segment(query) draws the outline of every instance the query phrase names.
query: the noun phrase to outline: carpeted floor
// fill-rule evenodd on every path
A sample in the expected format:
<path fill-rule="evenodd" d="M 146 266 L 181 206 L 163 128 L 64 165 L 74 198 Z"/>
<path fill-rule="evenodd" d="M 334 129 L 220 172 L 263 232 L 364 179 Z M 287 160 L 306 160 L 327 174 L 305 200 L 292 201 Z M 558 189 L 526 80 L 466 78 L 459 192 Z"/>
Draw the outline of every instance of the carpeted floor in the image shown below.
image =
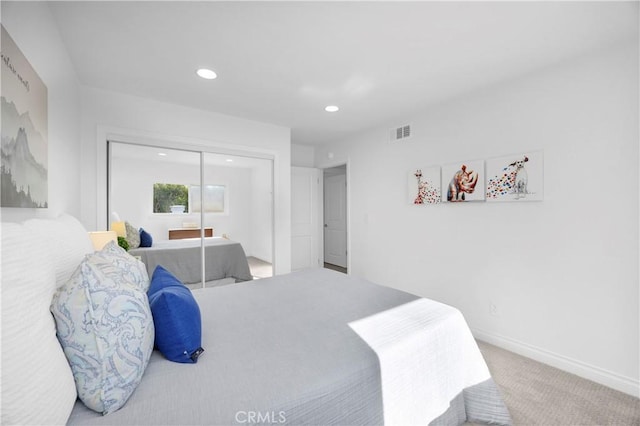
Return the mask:
<path fill-rule="evenodd" d="M 489 344 L 478 341 L 479 346 L 495 381 L 501 389 L 504 400 L 510 412 L 514 425 L 548 425 L 552 426 L 577 425 L 640 425 L 640 400 L 636 398 L 574 375 L 518 355 Z"/>
<path fill-rule="evenodd" d="M 261 278 L 265 278 L 273 276 L 272 264 L 251 256 L 247 257 L 252 276 L 256 279 Z M 347 269 L 339 266 L 326 263 L 324 263 L 325 268 L 334 270 L 347 274 Z"/>

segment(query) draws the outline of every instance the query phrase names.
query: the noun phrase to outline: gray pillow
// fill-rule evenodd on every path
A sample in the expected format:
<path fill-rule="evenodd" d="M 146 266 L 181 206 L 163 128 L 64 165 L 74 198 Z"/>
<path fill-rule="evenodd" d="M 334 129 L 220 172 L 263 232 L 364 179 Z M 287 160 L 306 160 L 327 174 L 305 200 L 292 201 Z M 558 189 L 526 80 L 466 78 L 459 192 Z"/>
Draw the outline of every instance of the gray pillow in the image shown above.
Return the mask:
<path fill-rule="evenodd" d="M 126 239 L 129 244 L 129 249 L 134 249 L 140 247 L 140 237 L 139 233 L 136 228 L 133 227 L 129 222 L 125 222 Z"/>

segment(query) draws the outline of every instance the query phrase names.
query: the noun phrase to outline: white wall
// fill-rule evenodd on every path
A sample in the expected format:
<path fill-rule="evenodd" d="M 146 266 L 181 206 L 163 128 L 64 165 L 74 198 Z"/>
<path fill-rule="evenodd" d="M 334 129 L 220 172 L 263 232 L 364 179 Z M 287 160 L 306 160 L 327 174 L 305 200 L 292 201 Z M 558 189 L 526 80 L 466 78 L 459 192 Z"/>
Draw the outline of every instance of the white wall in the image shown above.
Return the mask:
<path fill-rule="evenodd" d="M 33 217 L 54 217 L 65 211 L 79 218 L 80 214 L 80 136 L 79 132 L 80 96 L 78 83 L 75 72 L 48 7 L 45 2 L 8 2 L 4 1 L 0 3 L 3 25 L 48 88 L 48 158 L 49 200 L 47 209 L 1 208 L 2 221 L 19 221 Z"/>
<path fill-rule="evenodd" d="M 315 159 L 315 147 L 306 145 L 292 144 L 291 147 L 291 158 L 292 166 L 301 167 L 314 167 Z"/>
<path fill-rule="evenodd" d="M 399 121 L 413 124 L 414 137 L 410 142 L 388 143 L 388 128 L 381 128 L 316 150 L 316 165 L 321 168 L 333 151 L 332 163 L 349 160 L 351 273 L 367 277 L 374 281 L 459 307 L 478 337 L 636 395 L 638 391 L 639 364 L 638 131 L 638 41 L 631 44 L 572 60 L 472 94 Z M 406 199 L 407 172 L 421 167 L 518 153 L 544 149 L 544 201 L 527 203 L 483 203 L 413 206 Z M 490 302 L 497 306 L 498 316 L 490 315 Z"/>
<path fill-rule="evenodd" d="M 291 229 L 290 210 L 290 166 L 291 162 L 290 129 L 214 113 L 93 88 L 82 88 L 82 194 L 83 198 L 82 219 L 90 228 L 101 229 L 106 226 L 107 218 L 105 201 L 106 193 L 105 142 L 107 138 L 143 140 L 165 145 L 170 141 L 174 145 L 206 146 L 227 152 L 235 150 L 245 152 L 250 151 L 272 156 L 274 160 L 275 244 L 274 262 L 276 274 L 289 272 L 291 259 L 290 242 Z"/>

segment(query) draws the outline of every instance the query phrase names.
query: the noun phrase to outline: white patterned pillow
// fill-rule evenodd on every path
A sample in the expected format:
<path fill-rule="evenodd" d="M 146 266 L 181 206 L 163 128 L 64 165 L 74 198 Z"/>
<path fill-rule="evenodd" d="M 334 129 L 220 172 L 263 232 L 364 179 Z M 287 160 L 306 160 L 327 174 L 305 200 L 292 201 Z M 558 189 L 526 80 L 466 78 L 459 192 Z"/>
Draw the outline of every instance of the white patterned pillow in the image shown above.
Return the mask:
<path fill-rule="evenodd" d="M 2 326 L 2 364 L 1 379 L 2 387 L 1 424 L 39 424 L 44 425 L 65 424 L 73 408 L 77 395 L 71 370 L 56 336 L 55 322 L 49 309 L 53 295 L 56 290 L 56 270 L 58 257 L 53 254 L 47 244 L 42 243 L 50 234 L 37 233 L 21 224 L 2 222 L 1 229 L 2 306 L 0 310 Z M 57 227 L 56 221 L 48 220 L 47 224 L 49 229 Z"/>
<path fill-rule="evenodd" d="M 100 270 L 111 270 L 112 273 L 122 275 L 122 279 L 134 284 L 142 291 L 146 293 L 150 284 L 150 280 L 144 263 L 129 254 L 115 242 L 111 241 L 100 251 L 94 253 L 92 260 L 94 264 L 100 263 Z"/>
<path fill-rule="evenodd" d="M 59 339 L 72 370 L 79 398 L 91 409 L 104 414 L 114 412 L 124 405 L 140 382 L 153 350 L 155 331 L 146 293 L 134 279 L 138 273 L 136 264 L 123 262 L 120 254 L 112 254 L 108 251 L 98 252 L 87 256 L 69 280 L 54 296 L 51 308 L 54 315 Z"/>

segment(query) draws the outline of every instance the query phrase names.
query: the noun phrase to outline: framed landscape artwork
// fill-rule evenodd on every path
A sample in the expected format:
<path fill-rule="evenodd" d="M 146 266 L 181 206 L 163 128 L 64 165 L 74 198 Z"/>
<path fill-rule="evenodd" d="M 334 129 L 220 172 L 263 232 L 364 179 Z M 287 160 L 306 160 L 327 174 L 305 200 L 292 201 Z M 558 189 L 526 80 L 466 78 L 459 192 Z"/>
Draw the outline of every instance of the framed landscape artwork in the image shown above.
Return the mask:
<path fill-rule="evenodd" d="M 48 208 L 48 99 L 47 88 L 3 26 L 1 26 L 1 48 L 2 72 L 0 93 L 1 111 L 1 207 L 36 208 Z"/>

